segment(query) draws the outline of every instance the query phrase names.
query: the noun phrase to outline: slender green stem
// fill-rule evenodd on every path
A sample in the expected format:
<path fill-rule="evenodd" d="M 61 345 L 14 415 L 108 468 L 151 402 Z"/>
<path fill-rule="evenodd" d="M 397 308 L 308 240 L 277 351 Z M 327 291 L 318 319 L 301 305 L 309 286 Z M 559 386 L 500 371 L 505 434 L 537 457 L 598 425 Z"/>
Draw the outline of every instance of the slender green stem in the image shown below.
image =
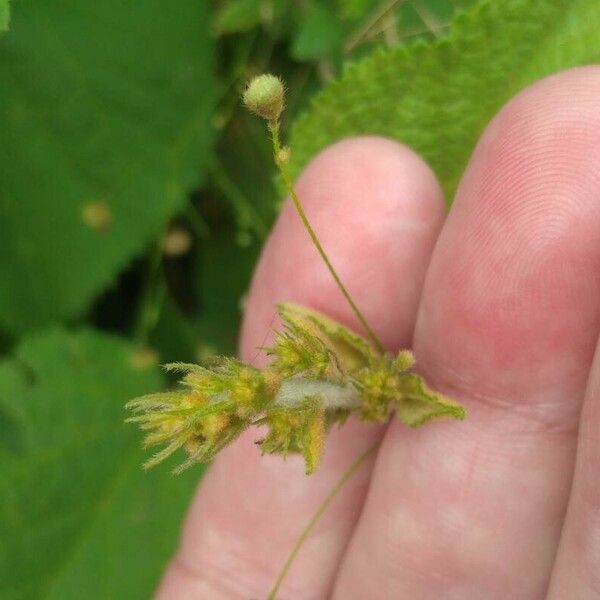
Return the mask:
<path fill-rule="evenodd" d="M 268 596 L 268 600 L 276 600 L 277 594 L 295 559 L 303 545 L 330 505 L 346 483 L 357 471 L 363 463 L 375 453 L 380 445 L 380 440 L 373 444 L 357 458 L 339 480 L 318 508 L 298 538 L 286 560 L 277 578 L 275 583 Z"/>
<path fill-rule="evenodd" d="M 210 229 L 208 225 L 196 208 L 190 201 L 186 207 L 185 214 L 192 229 L 199 239 L 207 239 L 210 235 Z"/>
<path fill-rule="evenodd" d="M 210 164 L 210 171 L 213 178 L 214 182 L 235 210 L 235 214 L 238 221 L 238 226 L 247 228 L 252 227 L 255 233 L 260 240 L 264 240 L 268 232 L 267 227 L 258 213 L 249 200 L 239 189 L 231 179 L 221 161 L 216 157 Z"/>
<path fill-rule="evenodd" d="M 152 249 L 148 263 L 145 287 L 139 310 L 137 322 L 135 328 L 134 337 L 139 345 L 147 345 L 149 335 L 159 318 L 163 302 L 165 291 L 164 279 L 162 267 L 162 245 L 158 240 Z"/>
<path fill-rule="evenodd" d="M 279 122 L 269 122 L 269 128 L 272 138 L 275 161 L 280 171 L 287 189 L 303 224 L 316 248 L 341 292 L 345 298 L 364 329 L 371 342 L 382 355 L 385 351 L 385 348 L 370 326 L 362 313 L 355 303 L 350 294 L 341 280 L 319 240 L 307 217 L 301 202 L 297 194 L 291 177 L 287 168 L 286 161 L 281 158 L 283 150 L 279 138 Z"/>

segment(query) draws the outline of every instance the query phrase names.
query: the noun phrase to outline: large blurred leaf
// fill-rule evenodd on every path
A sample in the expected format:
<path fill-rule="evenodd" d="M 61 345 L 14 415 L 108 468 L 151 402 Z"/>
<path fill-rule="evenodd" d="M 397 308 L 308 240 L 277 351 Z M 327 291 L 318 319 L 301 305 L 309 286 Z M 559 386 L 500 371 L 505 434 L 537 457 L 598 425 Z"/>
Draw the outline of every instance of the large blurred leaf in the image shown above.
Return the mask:
<path fill-rule="evenodd" d="M 0 32 L 8 29 L 10 13 L 9 10 L 9 0 L 0 0 Z"/>
<path fill-rule="evenodd" d="M 15 358 L 0 364 L 0 546 L 0 596 L 5 600 L 51 598 L 58 600 L 108 598 L 147 599 L 175 543 L 183 510 L 198 472 L 175 478 L 160 470 L 144 473 L 140 466 L 145 454 L 141 451 L 139 431 L 123 423 L 125 399 L 159 388 L 161 378 L 156 369 L 138 371 L 130 366 L 132 347 L 122 340 L 92 331 L 73 333 L 55 330 L 28 338 L 19 346 Z"/>
<path fill-rule="evenodd" d="M 357 18 L 362 17 L 366 14 L 368 10 L 372 8 L 375 3 L 375 0 L 337 0 L 338 9 L 341 13 L 341 16 L 348 18 Z"/>
<path fill-rule="evenodd" d="M 260 23 L 261 15 L 261 0 L 232 0 L 222 5 L 216 12 L 214 22 L 214 30 L 217 35 L 236 33 L 248 31 Z"/>
<path fill-rule="evenodd" d="M 479 134 L 493 114 L 516 92 L 541 77 L 567 67 L 600 60 L 600 9 L 597 2 L 586 0 L 481 0 L 475 8 L 457 18 L 448 36 L 428 44 L 422 43 L 373 52 L 369 57 L 349 67 L 341 79 L 330 84 L 315 99 L 311 110 L 296 122 L 292 136 L 292 167 L 295 174 L 320 149 L 343 137 L 362 134 L 377 134 L 395 138 L 415 148 L 432 164 L 449 196 L 453 192 Z"/>
<path fill-rule="evenodd" d="M 315 1 L 310 4 L 305 17 L 300 24 L 291 48 L 291 56 L 298 61 L 317 60 L 331 56 L 341 43 L 344 33 L 342 22 L 331 6 L 319 1 Z"/>
<path fill-rule="evenodd" d="M 144 0 L 134 3 L 111 0 L 97 2 L 28 0 L 13 3 L 10 33 L 0 39 L 0 167 L 0 325 L 13 331 L 29 329 L 54 320 L 77 316 L 166 222 L 184 204 L 188 190 L 197 184 L 211 136 L 209 122 L 212 108 L 211 51 L 207 3 L 194 0 Z"/>

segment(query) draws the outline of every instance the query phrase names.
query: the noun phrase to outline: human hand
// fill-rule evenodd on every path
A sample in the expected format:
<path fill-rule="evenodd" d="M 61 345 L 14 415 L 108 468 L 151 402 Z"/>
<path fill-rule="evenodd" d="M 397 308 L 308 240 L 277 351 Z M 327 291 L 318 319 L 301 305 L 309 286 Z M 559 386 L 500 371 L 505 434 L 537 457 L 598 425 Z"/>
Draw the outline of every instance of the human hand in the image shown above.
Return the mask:
<path fill-rule="evenodd" d="M 433 387 L 467 405 L 466 421 L 436 422 L 412 431 L 393 419 L 386 429 L 353 422 L 329 434 L 323 464 L 315 475 L 305 478 L 302 457 L 261 456 L 252 445 L 260 435 L 251 430 L 221 454 L 205 478 L 185 525 L 182 542 L 157 594 L 160 599 L 263 600 L 306 523 L 345 470 L 378 437 L 384 438 L 377 456 L 348 482 L 301 552 L 281 590 L 280 600 L 511 599 L 585 600 L 600 597 L 600 443 L 600 355 L 591 363 L 600 329 L 600 67 L 582 67 L 549 78 L 520 93 L 491 121 L 472 157 L 447 218 L 440 188 L 428 166 L 409 149 L 380 138 L 349 139 L 324 151 L 305 169 L 297 188 L 313 226 L 361 310 L 390 351 L 413 346 L 420 371 Z M 255 362 L 273 324 L 275 302 L 292 301 L 312 307 L 361 331 L 289 204 L 284 209 L 261 257 L 248 299 L 241 341 L 241 358 Z"/>

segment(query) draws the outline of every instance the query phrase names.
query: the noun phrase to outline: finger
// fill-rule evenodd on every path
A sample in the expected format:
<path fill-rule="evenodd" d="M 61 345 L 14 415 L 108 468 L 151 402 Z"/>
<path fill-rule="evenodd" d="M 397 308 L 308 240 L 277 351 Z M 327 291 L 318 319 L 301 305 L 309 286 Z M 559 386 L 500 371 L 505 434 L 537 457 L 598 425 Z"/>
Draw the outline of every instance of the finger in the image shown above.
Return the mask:
<path fill-rule="evenodd" d="M 600 597 L 600 439 L 599 431 L 600 415 L 600 344 L 598 345 L 587 390 L 580 421 L 576 467 L 566 520 L 563 527 L 559 549 L 552 576 L 548 600 L 559 600 L 571 598 L 579 600 L 592 600 Z"/>
<path fill-rule="evenodd" d="M 415 350 L 419 367 L 432 385 L 467 405 L 469 415 L 464 423 L 445 422 L 412 431 L 392 422 L 380 451 L 363 513 L 342 568 L 335 598 L 541 599 L 546 588 L 570 484 L 578 411 L 600 323 L 600 224 L 599 197 L 600 69 L 586 68 L 566 72 L 539 82 L 513 99 L 490 124 L 473 155 L 433 255 L 421 301 L 415 335 Z"/>
<path fill-rule="evenodd" d="M 395 348 L 410 341 L 426 266 L 444 215 L 441 191 L 428 167 L 410 151 L 393 142 L 378 138 L 364 138 L 346 141 L 333 146 L 313 161 L 297 185 L 308 215 L 323 244 L 358 305 L 389 348 Z M 170 567 L 160 592 L 160 598 L 265 598 L 291 548 L 314 511 L 349 465 L 379 436 L 382 429 L 351 423 L 332 433 L 326 445 L 324 463 L 312 477 L 306 478 L 301 458 L 262 457 L 253 443 L 260 435 L 251 431 L 221 455 L 205 478 L 186 523 L 179 552 Z M 258 357 L 255 348 L 266 343 L 265 334 L 274 326 L 274 303 L 292 300 L 316 308 L 359 330 L 357 323 L 303 229 L 290 203 L 285 207 L 263 253 L 251 287 L 241 341 L 241 356 L 248 360 Z M 301 554 L 282 591 L 282 597 L 310 599 L 325 596 L 363 500 L 371 465 L 363 468 L 344 489 Z"/>

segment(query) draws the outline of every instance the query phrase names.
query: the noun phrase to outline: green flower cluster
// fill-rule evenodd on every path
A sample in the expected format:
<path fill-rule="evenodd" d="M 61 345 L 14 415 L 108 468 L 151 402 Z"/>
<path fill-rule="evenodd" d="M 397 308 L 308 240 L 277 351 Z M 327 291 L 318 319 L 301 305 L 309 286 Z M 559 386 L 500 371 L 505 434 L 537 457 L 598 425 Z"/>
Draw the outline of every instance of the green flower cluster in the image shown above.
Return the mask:
<path fill-rule="evenodd" d="M 352 413 L 365 422 L 385 422 L 394 411 L 403 423 L 414 428 L 436 417 L 464 418 L 464 408 L 428 388 L 422 378 L 413 371 L 414 359 L 410 351 L 401 351 L 398 355 L 382 354 L 364 339 L 340 324 L 318 313 L 296 305 L 285 304 L 278 307 L 285 328 L 277 334 L 273 346 L 265 350 L 274 360 L 265 369 L 258 369 L 232 358 L 219 358 L 204 366 L 177 363 L 168 365 L 168 369 L 183 372 L 182 390 L 148 395 L 133 400 L 126 405 L 135 413 L 127 421 L 136 422 L 147 432 L 145 446 L 165 445 L 145 465 L 150 468 L 182 447 L 189 456 L 175 471 L 179 472 L 197 462 L 207 462 L 251 425 L 267 427 L 265 437 L 257 442 L 263 453 L 281 454 L 300 453 L 304 456 L 307 474 L 318 468 L 323 452 L 326 435 L 333 425 L 342 424 Z"/>

